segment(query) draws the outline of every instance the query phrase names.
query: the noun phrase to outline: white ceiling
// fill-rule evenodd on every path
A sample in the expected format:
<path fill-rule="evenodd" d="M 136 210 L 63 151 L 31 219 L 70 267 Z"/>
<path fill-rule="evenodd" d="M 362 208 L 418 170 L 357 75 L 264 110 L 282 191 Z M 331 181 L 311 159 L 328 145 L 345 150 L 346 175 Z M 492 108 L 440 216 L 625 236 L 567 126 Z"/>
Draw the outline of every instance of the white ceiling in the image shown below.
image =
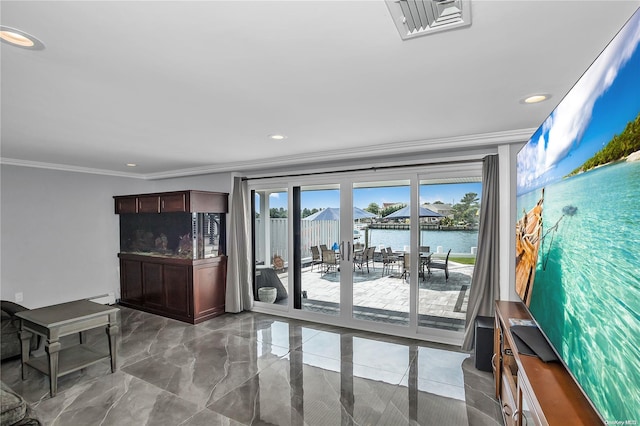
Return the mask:
<path fill-rule="evenodd" d="M 295 164 L 440 149 L 474 147 L 485 143 L 526 140 L 640 5 L 640 1 L 498 1 L 472 0 L 472 26 L 402 41 L 383 0 L 355 1 L 104 1 L 1 1 L 1 24 L 34 34 L 47 46 L 38 52 L 1 44 L 1 155 L 3 164 L 19 164 L 153 178 L 205 172 L 258 169 L 276 165 Z M 525 106 L 519 99 L 537 92 L 551 93 L 551 101 Z M 289 136 L 280 143 L 267 138 L 273 132 Z M 138 163 L 136 168 L 125 167 L 128 162 Z"/>

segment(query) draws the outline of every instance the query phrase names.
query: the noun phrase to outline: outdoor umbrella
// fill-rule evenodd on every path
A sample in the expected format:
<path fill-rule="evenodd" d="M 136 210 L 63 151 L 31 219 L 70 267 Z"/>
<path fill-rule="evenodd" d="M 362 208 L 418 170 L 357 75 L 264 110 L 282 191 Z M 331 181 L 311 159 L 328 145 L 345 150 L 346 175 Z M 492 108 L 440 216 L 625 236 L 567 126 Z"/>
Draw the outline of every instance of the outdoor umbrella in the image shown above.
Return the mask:
<path fill-rule="evenodd" d="M 305 220 L 340 220 L 340 208 L 326 208 L 302 219 Z M 369 218 L 373 218 L 377 216 L 357 207 L 353 207 L 353 219 L 357 220 L 362 219 Z"/>
<path fill-rule="evenodd" d="M 386 218 L 393 219 L 410 218 L 410 206 L 408 205 L 384 217 Z M 427 208 L 420 206 L 419 209 L 419 217 L 444 217 L 444 215 L 433 211 Z"/>

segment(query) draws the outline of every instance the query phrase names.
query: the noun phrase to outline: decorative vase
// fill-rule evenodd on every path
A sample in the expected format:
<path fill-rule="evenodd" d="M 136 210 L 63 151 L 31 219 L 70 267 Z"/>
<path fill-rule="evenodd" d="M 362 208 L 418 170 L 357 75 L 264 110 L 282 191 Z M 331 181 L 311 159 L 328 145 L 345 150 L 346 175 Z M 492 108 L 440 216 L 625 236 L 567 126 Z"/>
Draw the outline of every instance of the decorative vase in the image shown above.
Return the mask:
<path fill-rule="evenodd" d="M 268 303 L 274 303 L 277 297 L 277 289 L 274 287 L 263 287 L 258 289 L 258 298 L 261 302 Z"/>

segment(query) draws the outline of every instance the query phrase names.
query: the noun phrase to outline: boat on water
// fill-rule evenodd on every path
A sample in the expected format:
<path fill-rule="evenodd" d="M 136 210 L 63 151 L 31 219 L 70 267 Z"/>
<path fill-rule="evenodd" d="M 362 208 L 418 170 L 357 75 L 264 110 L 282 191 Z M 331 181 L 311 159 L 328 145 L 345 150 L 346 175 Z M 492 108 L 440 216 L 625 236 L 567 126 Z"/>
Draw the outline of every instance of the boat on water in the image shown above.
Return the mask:
<path fill-rule="evenodd" d="M 540 243 L 542 239 L 543 221 L 542 217 L 544 194 L 543 188 L 541 196 L 537 203 L 529 212 L 523 211 L 523 215 L 516 224 L 516 291 L 525 304 L 529 307 L 533 287 Z"/>

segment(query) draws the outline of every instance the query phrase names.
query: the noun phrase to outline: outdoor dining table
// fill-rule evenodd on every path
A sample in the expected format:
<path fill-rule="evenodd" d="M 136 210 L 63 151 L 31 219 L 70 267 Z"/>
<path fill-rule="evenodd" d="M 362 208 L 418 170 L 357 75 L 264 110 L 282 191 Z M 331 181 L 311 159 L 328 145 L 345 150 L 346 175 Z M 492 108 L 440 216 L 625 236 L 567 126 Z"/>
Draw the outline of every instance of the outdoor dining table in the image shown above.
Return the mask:
<path fill-rule="evenodd" d="M 420 260 L 421 272 L 423 280 L 425 276 L 424 272 L 424 268 L 426 265 L 428 269 L 428 266 L 431 261 L 432 253 L 430 252 L 420 252 Z"/>
<path fill-rule="evenodd" d="M 430 262 L 432 256 L 432 252 L 420 252 L 420 256 L 421 262 Z M 409 254 L 409 252 L 401 251 L 396 252 L 394 251 L 392 255 L 398 259 L 401 259 L 405 254 Z"/>
<path fill-rule="evenodd" d="M 420 262 L 420 270 L 418 274 L 422 276 L 423 282 L 425 277 L 424 268 L 426 265 L 428 269 L 429 262 L 431 262 L 432 252 L 419 252 Z M 403 252 L 393 252 L 394 257 L 398 260 L 401 260 L 405 254 L 410 254 L 410 252 L 401 251 Z"/>

